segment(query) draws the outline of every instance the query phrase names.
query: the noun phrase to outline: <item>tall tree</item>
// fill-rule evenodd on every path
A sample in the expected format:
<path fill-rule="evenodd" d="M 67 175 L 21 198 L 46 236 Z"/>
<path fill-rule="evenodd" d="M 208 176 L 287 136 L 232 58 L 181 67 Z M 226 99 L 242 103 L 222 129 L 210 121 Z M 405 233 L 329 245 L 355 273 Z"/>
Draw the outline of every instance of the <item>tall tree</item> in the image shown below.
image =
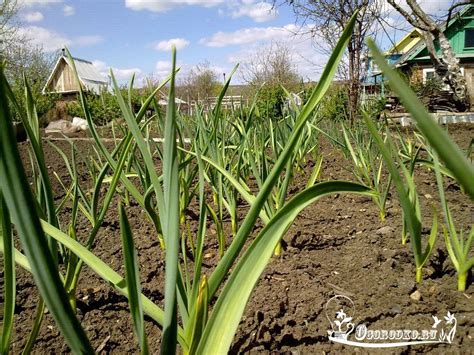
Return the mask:
<path fill-rule="evenodd" d="M 198 64 L 193 68 L 189 72 L 181 81 L 177 89 L 178 94 L 182 96 L 188 100 L 201 101 L 217 95 L 221 86 L 218 74 L 213 69 L 208 61 Z"/>
<path fill-rule="evenodd" d="M 54 97 L 42 95 L 42 89 L 60 52 L 46 52 L 40 47 L 36 46 L 25 36 L 19 30 L 21 24 L 18 19 L 19 2 L 16 0 L 4 0 L 0 2 L 0 61 L 6 62 L 5 73 L 14 93 L 17 95 L 17 99 L 22 100 L 24 99 L 23 75 L 25 75 L 29 83 L 31 91 L 35 100 L 37 112 L 40 117 L 51 109 L 54 104 Z M 13 110 L 14 118 L 18 114 Z"/>
<path fill-rule="evenodd" d="M 448 24 L 453 9 L 465 5 L 472 6 L 472 0 L 468 1 L 456 1 L 451 7 L 448 12 L 449 13 L 447 21 L 443 24 L 438 23 L 423 10 L 416 0 L 406 0 L 407 8 L 402 7 L 399 3 L 394 0 L 387 0 L 389 4 L 395 8 L 413 27 L 419 29 L 423 40 L 425 44 L 436 73 L 445 83 L 449 85 L 453 92 L 459 108 L 462 109 L 468 107 L 468 97 L 467 93 L 466 82 L 459 66 L 459 62 L 454 53 L 450 43 L 443 31 Z M 440 54 L 437 53 L 436 44 L 439 44 Z"/>
<path fill-rule="evenodd" d="M 15 0 L 3 0 L 0 3 L 0 58 L 4 57 L 4 49 L 8 47 L 15 39 L 17 34 L 17 27 L 15 24 L 16 15 L 18 10 L 17 1 Z"/>
<path fill-rule="evenodd" d="M 261 48 L 258 52 L 243 63 L 241 74 L 243 81 L 252 86 L 259 87 L 265 83 L 266 86 L 277 86 L 281 85 L 289 90 L 293 90 L 300 83 L 301 79 L 297 73 L 293 58 L 289 48 L 283 43 L 275 42 L 268 46 Z"/>
<path fill-rule="evenodd" d="M 302 81 L 296 70 L 295 62 L 292 53 L 289 48 L 285 43 L 274 42 L 270 45 L 260 48 L 258 52 L 244 61 L 240 72 L 242 80 L 248 85 L 247 95 L 252 98 L 258 92 L 257 108 L 261 116 L 268 119 L 277 120 L 281 119 L 284 115 L 285 111 L 284 109 L 287 102 L 287 95 L 283 87 L 292 92 L 298 91 L 302 89 L 301 84 Z"/>
<path fill-rule="evenodd" d="M 382 10 L 382 1 L 378 0 L 284 0 L 283 3 L 289 4 L 292 8 L 297 17 L 297 20 L 308 26 L 301 27 L 305 31 L 309 28 L 311 33 L 316 40 L 314 41 L 316 48 L 324 52 L 332 51 L 350 18 L 357 9 L 359 12 L 353 35 L 348 45 L 347 58 L 347 70 L 343 72 L 348 83 L 349 101 L 349 114 L 352 121 L 356 118 L 360 96 L 360 80 L 363 74 L 364 68 L 362 64 L 363 55 L 366 51 L 365 40 L 367 36 L 371 35 L 375 27 L 374 25 Z M 280 1 L 274 0 L 275 5 Z"/>

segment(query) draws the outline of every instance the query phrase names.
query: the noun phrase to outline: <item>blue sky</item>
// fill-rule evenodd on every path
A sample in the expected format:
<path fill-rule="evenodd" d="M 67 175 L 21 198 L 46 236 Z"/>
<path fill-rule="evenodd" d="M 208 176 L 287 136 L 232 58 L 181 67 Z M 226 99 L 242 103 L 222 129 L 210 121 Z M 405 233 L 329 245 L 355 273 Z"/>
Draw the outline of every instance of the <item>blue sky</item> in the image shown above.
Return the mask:
<path fill-rule="evenodd" d="M 298 29 L 293 12 L 288 6 L 281 6 L 274 10 L 268 2 L 256 0 L 104 0 L 19 0 L 21 7 L 19 15 L 21 30 L 36 45 L 42 46 L 45 51 L 52 51 L 67 45 L 74 55 L 91 61 L 105 74 L 110 66 L 121 81 L 126 81 L 135 71 L 139 83 L 147 76 L 152 75 L 156 78 L 163 78 L 170 70 L 170 44 L 175 43 L 178 49 L 178 62 L 181 67 L 183 75 L 196 64 L 208 61 L 218 74 L 228 73 L 236 63 L 247 61 L 273 42 L 283 42 L 290 48 L 298 71 L 306 79 L 317 79 L 327 56 L 316 51 L 309 36 L 296 37 L 291 33 Z M 442 8 L 449 0 L 425 0 L 423 5 L 436 10 Z M 399 31 L 395 36 L 402 36 L 403 32 Z"/>

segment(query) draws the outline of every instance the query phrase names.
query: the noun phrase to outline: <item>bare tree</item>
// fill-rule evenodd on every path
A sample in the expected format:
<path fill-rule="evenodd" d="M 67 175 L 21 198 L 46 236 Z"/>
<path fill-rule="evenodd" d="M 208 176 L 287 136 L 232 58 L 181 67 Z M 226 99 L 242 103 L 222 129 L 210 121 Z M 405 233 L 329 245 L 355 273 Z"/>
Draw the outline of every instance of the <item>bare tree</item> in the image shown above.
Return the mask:
<path fill-rule="evenodd" d="M 443 27 L 448 25 L 447 21 L 445 25 L 441 25 L 431 18 L 421 7 L 416 0 L 406 0 L 409 9 L 405 9 L 394 0 L 387 0 L 389 4 L 393 6 L 412 26 L 420 30 L 422 38 L 425 44 L 436 73 L 442 81 L 449 85 L 453 92 L 455 100 L 460 108 L 464 108 L 468 107 L 467 102 L 468 98 L 466 84 L 465 80 L 460 68 L 458 60 L 453 51 L 450 43 L 443 31 Z M 448 12 L 448 22 L 451 17 L 451 13 L 453 9 L 464 5 L 472 4 L 472 1 L 456 1 L 451 7 Z M 439 43 L 440 55 L 437 54 L 435 43 Z"/>
<path fill-rule="evenodd" d="M 0 4 L 0 55 L 6 62 L 6 73 L 11 82 L 21 82 L 24 72 L 32 82 L 41 85 L 45 82 L 55 61 L 59 55 L 58 52 L 52 53 L 45 52 L 41 47 L 35 46 L 24 36 L 19 33 L 20 24 L 18 18 L 19 3 L 15 0 L 3 0 Z"/>
<path fill-rule="evenodd" d="M 216 95 L 220 88 L 221 84 L 218 78 L 218 74 L 212 69 L 209 62 L 205 60 L 205 62 L 197 64 L 181 81 L 178 88 L 178 94 L 185 97 L 188 101 L 192 100 L 196 101 L 201 100 L 205 100 Z"/>
<path fill-rule="evenodd" d="M 40 85 L 44 85 L 54 65 L 60 54 L 60 50 L 53 52 L 46 52 L 40 47 L 31 46 L 26 42 L 21 42 L 10 45 L 5 53 L 7 62 L 7 77 L 13 81 L 22 81 L 23 74 L 26 74 L 27 78 L 33 83 L 37 83 Z"/>
<path fill-rule="evenodd" d="M 15 0 L 3 0 L 0 4 L 0 57 L 4 57 L 4 50 L 16 39 L 17 33 L 17 27 L 15 24 L 16 15 L 18 10 L 17 1 Z"/>
<path fill-rule="evenodd" d="M 379 0 L 285 0 L 282 2 L 291 5 L 297 17 L 297 20 L 308 26 L 302 26 L 303 31 L 309 30 L 315 39 L 314 43 L 317 48 L 326 53 L 333 50 L 347 23 L 356 10 L 360 10 L 359 11 L 353 35 L 348 45 L 347 58 L 347 71 L 343 70 L 340 72 L 347 74 L 346 79 L 348 83 L 349 99 L 349 113 L 351 120 L 354 120 L 357 114 L 357 110 L 360 96 L 360 80 L 363 74 L 364 68 L 362 64 L 363 56 L 366 50 L 365 41 L 366 36 L 373 35 L 374 25 L 382 10 L 383 2 Z M 275 4 L 279 0 L 274 0 Z"/>
<path fill-rule="evenodd" d="M 281 85 L 290 90 L 294 89 L 300 82 L 300 78 L 296 71 L 296 67 L 289 48 L 282 43 L 275 42 L 270 45 L 260 50 L 254 55 L 250 57 L 247 61 L 243 63 L 241 74 L 243 81 L 252 86 L 259 87 L 264 84 L 268 86 L 272 86 Z"/>
<path fill-rule="evenodd" d="M 287 95 L 283 87 L 288 90 L 293 92 L 299 89 L 302 81 L 296 70 L 295 61 L 289 48 L 283 43 L 276 43 L 258 49 L 259 51 L 242 63 L 242 67 L 240 74 L 242 81 L 247 84 L 247 95 L 252 98 L 258 92 L 257 106 L 261 116 L 267 119 L 278 120 L 284 116 L 284 109 Z"/>

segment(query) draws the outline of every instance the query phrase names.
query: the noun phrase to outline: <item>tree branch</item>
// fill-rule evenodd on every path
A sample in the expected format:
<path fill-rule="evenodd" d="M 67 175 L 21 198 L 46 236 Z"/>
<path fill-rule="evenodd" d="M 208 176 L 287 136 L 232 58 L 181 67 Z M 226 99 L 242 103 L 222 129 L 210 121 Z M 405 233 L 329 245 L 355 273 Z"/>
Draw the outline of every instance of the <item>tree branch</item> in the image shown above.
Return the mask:
<path fill-rule="evenodd" d="M 448 12 L 448 16 L 446 22 L 446 26 L 448 26 L 451 19 L 452 13 L 457 7 L 463 6 L 467 5 L 472 4 L 472 0 L 467 0 L 465 1 L 461 1 L 451 6 Z"/>
<path fill-rule="evenodd" d="M 419 29 L 423 31 L 429 31 L 429 28 L 425 25 L 416 20 L 413 16 L 406 11 L 399 5 L 394 1 L 396 0 L 387 0 L 387 2 L 399 12 L 412 26 Z"/>

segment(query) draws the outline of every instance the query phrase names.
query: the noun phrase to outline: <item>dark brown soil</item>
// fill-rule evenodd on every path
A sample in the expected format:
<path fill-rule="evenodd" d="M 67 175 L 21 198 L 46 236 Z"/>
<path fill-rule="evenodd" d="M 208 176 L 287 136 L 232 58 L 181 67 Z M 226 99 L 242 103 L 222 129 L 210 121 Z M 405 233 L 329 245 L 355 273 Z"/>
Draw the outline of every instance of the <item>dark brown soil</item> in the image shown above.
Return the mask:
<path fill-rule="evenodd" d="M 458 292 L 456 274 L 446 251 L 441 233 L 425 271 L 422 285 L 416 285 L 412 252 L 409 245 L 401 245 L 401 212 L 394 190 L 388 202 L 388 215 L 384 222 L 380 221 L 375 204 L 368 198 L 345 195 L 336 195 L 324 198 L 301 213 L 285 237 L 283 254 L 271 261 L 253 292 L 231 349 L 231 353 L 368 353 L 454 353 L 463 354 L 474 353 L 474 285 L 470 284 L 466 293 Z M 381 350 L 369 350 L 331 343 L 326 335 L 331 328 L 325 313 L 325 305 L 334 295 L 347 295 L 355 303 L 354 320 L 356 324 L 365 324 L 370 329 L 431 329 L 432 316 L 444 317 L 449 310 L 457 318 L 457 330 L 452 344 L 422 345 Z M 137 353 L 137 342 L 134 336 L 126 300 L 85 266 L 78 289 L 78 316 L 93 345 L 100 353 Z M 144 294 L 160 305 L 163 301 L 164 262 L 163 255 L 153 228 L 139 208 L 132 204 L 127 210 L 138 249 Z M 19 353 L 24 346 L 31 328 L 38 296 L 31 274 L 18 269 L 18 292 L 12 348 L 14 353 Z M 120 274 L 124 272 L 118 221 L 116 208 L 111 208 L 98 238 L 93 252 Z M 437 193 L 434 175 L 425 168 L 417 168 L 417 178 L 424 221 L 424 232 L 429 233 L 433 212 L 432 206 L 438 206 Z M 471 201 L 461 194 L 457 185 L 453 181 L 445 188 L 458 229 L 468 230 L 472 227 L 474 207 Z M 325 160 L 321 179 L 355 179 L 350 170 L 350 165 L 328 142 L 321 142 Z M 46 314 L 42 329 L 34 349 L 37 354 L 69 352 L 50 315 Z M 46 157 L 58 202 L 66 195 L 52 173 L 56 172 L 66 182 L 70 182 L 67 171 L 55 150 L 45 144 Z M 460 124 L 450 127 L 450 133 L 462 148 L 467 147 L 474 134 L 474 125 Z M 161 333 L 156 323 L 147 317 L 146 327 L 151 353 L 158 353 Z M 210 227 L 204 272 L 208 274 L 217 259 L 215 235 Z M 83 239 L 91 228 L 85 218 L 80 219 L 79 237 Z M 297 192 L 306 182 L 307 174 L 298 177 L 292 190 Z M 69 224 L 68 207 L 60 217 L 63 229 Z M 88 142 L 77 142 L 78 148 L 85 152 L 91 147 Z M 26 144 L 22 143 L 21 149 L 26 163 L 28 159 Z M 419 302 L 410 297 L 417 289 L 421 295 Z M 64 142 L 55 142 L 67 151 L 68 144 Z M 85 173 L 85 166 L 80 162 L 78 168 Z M 84 173 L 83 179 L 86 183 L 91 178 Z"/>

